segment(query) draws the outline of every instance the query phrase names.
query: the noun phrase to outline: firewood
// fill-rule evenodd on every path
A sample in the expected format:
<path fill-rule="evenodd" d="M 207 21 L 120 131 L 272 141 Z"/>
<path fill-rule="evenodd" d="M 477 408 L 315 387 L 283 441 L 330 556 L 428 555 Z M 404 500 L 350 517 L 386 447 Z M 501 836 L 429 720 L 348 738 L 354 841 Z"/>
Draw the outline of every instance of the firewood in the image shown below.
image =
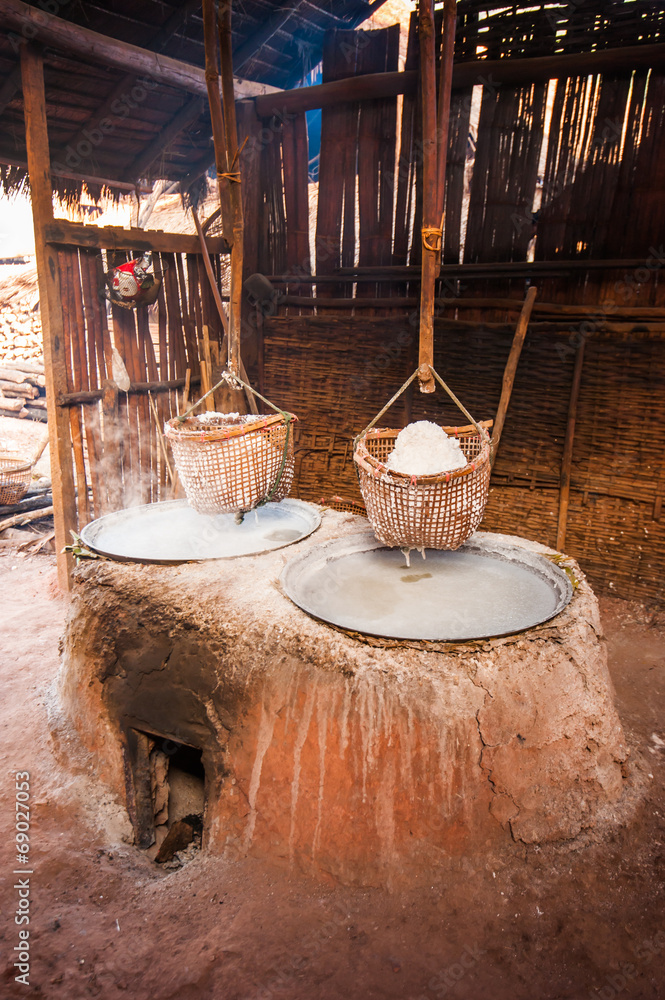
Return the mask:
<path fill-rule="evenodd" d="M 53 515 L 54 509 L 52 505 L 48 507 L 22 514 L 17 514 L 0 520 L 0 533 L 8 528 L 23 525 Z"/>
<path fill-rule="evenodd" d="M 6 397 L 8 396 L 13 397 L 20 396 L 32 399 L 37 398 L 39 394 L 38 390 L 35 386 L 31 385 L 26 382 L 19 384 L 12 381 L 7 381 L 0 378 L 0 389 Z"/>
<path fill-rule="evenodd" d="M 2 368 L 8 368 L 35 375 L 44 375 L 44 364 L 39 362 L 31 361 L 3 361 Z"/>
<path fill-rule="evenodd" d="M 0 365 L 0 378 L 18 384 L 23 383 L 25 379 L 24 373 L 22 371 Z"/>
<path fill-rule="evenodd" d="M 0 395 L 0 411 L 4 411 L 13 413 L 17 413 L 22 410 L 24 406 L 24 402 L 23 398 L 9 398 Z"/>

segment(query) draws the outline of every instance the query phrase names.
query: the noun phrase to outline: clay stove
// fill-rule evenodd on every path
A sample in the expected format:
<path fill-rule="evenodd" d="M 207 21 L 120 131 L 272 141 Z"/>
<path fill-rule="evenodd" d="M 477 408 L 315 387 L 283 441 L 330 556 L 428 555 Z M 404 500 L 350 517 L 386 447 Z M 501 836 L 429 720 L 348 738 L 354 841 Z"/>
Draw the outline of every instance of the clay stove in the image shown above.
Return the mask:
<path fill-rule="evenodd" d="M 97 760 L 101 777 L 127 807 L 141 843 L 150 838 L 149 793 L 139 755 L 160 739 L 200 751 L 205 777 L 204 849 L 231 857 L 249 855 L 281 859 L 347 882 L 379 882 L 399 872 L 434 870 L 450 857 L 543 842 L 568 840 L 611 819 L 623 800 L 627 751 L 613 701 L 596 599 L 576 564 L 565 561 L 577 585 L 569 604 L 554 618 L 522 633 L 457 643 L 372 638 L 329 626 L 303 612 L 285 595 L 279 580 L 286 564 L 317 546 L 367 530 L 364 519 L 328 511 L 316 533 L 294 545 L 260 555 L 175 566 L 86 561 L 79 566 L 65 640 L 60 689 L 64 707 Z M 520 539 L 494 536 L 497 541 L 545 555 L 552 550 Z"/>

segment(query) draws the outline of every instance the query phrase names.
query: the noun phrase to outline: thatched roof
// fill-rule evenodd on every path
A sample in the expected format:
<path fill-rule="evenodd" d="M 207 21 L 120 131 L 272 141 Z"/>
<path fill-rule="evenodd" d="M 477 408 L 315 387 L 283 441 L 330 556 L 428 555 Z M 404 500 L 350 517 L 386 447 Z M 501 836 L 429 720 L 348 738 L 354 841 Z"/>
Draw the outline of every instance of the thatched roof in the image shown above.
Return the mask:
<path fill-rule="evenodd" d="M 82 177 L 99 179 L 87 186 L 94 195 L 106 180 L 117 191 L 130 190 L 139 182 L 159 177 L 190 182 L 213 163 L 211 129 L 205 94 L 203 32 L 200 0 L 111 0 L 105 4 L 91 0 L 60 0 L 55 18 L 39 0 L 0 0 L 0 186 L 7 192 L 24 188 L 26 159 L 19 57 L 22 44 L 32 40 L 44 45 L 47 113 L 54 186 L 67 201 L 79 197 Z M 294 87 L 320 61 L 324 35 L 328 29 L 355 27 L 383 4 L 384 0 L 244 0 L 233 5 L 234 69 L 240 78 L 236 91 L 247 96 L 265 89 Z M 115 47 L 104 44 L 104 39 L 117 41 Z"/>

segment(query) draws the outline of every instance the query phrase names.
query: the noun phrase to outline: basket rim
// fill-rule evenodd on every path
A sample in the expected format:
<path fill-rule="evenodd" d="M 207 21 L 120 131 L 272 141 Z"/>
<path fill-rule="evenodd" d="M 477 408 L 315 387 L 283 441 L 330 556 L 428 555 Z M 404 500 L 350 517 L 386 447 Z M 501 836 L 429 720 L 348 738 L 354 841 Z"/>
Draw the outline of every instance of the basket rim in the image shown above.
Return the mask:
<path fill-rule="evenodd" d="M 276 414 L 262 415 L 256 420 L 234 424 L 221 425 L 209 424 L 201 424 L 196 417 L 189 417 L 184 421 L 180 421 L 178 417 L 172 418 L 165 423 L 165 436 L 176 440 L 209 442 L 244 436 L 249 433 L 287 422 L 284 416 L 285 412 L 290 422 L 298 421 L 295 414 L 285 411 Z"/>
<path fill-rule="evenodd" d="M 481 449 L 475 459 L 462 468 L 429 475 L 416 476 L 390 469 L 371 455 L 364 442 L 370 437 L 377 438 L 399 434 L 399 429 L 374 427 L 361 433 L 356 441 L 353 457 L 354 462 L 364 471 L 375 476 L 380 473 L 397 484 L 411 484 L 415 481 L 415 485 L 435 485 L 471 475 L 490 460 L 491 444 L 489 437 L 481 441 Z M 477 430 L 472 424 L 464 427 L 443 427 L 442 430 L 455 432 L 456 436 L 479 437 Z M 486 429 L 486 425 L 492 426 L 493 420 L 479 422 L 480 426 Z"/>
<path fill-rule="evenodd" d="M 0 453 L 0 463 L 5 462 L 13 462 L 13 465 L 3 467 L 1 471 L 5 474 L 17 474 L 23 472 L 32 471 L 33 463 L 31 459 L 20 461 L 21 456 L 9 454 L 10 453 Z"/>

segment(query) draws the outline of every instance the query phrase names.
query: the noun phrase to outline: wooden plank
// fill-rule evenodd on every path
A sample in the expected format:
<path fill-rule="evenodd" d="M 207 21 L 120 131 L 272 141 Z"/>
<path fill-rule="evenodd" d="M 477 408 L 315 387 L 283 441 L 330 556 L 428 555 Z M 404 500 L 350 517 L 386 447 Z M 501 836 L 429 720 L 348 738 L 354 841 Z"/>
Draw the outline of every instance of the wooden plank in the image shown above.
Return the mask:
<path fill-rule="evenodd" d="M 192 316 L 194 327 L 194 342 L 196 346 L 202 334 L 203 321 L 202 316 L 202 307 L 199 280 L 198 258 L 193 255 L 188 255 L 186 260 L 187 266 L 188 296 L 192 311 Z M 197 350 L 194 358 L 189 358 L 192 381 L 199 377 L 199 361 Z"/>
<path fill-rule="evenodd" d="M 67 359 L 69 364 L 68 383 L 74 391 L 80 389 L 82 364 L 79 338 L 76 320 L 73 289 L 78 276 L 78 266 L 75 273 L 73 258 L 77 251 L 60 250 L 58 255 L 61 275 L 61 285 L 63 316 L 63 329 Z M 90 519 L 88 492 L 83 446 L 81 412 L 76 408 L 71 408 L 69 412 L 71 437 L 76 477 L 78 526 L 80 530 Z"/>
<path fill-rule="evenodd" d="M 46 223 L 45 240 L 49 243 L 103 249 L 129 250 L 135 252 L 155 251 L 159 252 L 200 254 L 201 248 L 198 239 L 195 235 L 165 233 L 159 230 L 125 229 L 118 227 L 99 227 L 57 219 Z M 223 254 L 230 251 L 225 241 L 222 237 L 206 237 L 206 243 L 211 254 Z"/>
<path fill-rule="evenodd" d="M 77 376 L 78 387 L 84 391 L 96 383 L 96 357 L 93 331 L 87 328 L 85 320 L 82 296 L 83 272 L 78 252 L 70 253 L 71 263 L 71 298 L 73 305 L 74 324 L 71 334 L 77 345 L 74 354 L 80 367 Z M 84 510 L 87 521 L 91 519 L 88 484 L 92 487 L 93 503 L 98 511 L 101 501 L 98 479 L 96 475 L 96 443 L 91 423 L 87 418 L 87 414 L 78 410 L 79 423 L 85 436 L 87 463 L 84 463 L 84 482 L 86 483 L 82 505 L 79 491 L 78 504 L 80 510 Z M 79 516 L 79 526 L 84 526 Z M 93 372 L 94 382 L 90 379 Z"/>
<path fill-rule="evenodd" d="M 397 119 L 397 103 L 395 97 L 360 104 L 357 150 L 358 193 L 359 263 L 363 265 L 390 263 L 392 250 L 394 172 Z M 369 72 L 377 66 L 385 71 L 397 68 L 399 49 L 399 26 L 395 25 L 382 31 L 372 32 L 372 42 L 364 47 L 359 57 L 358 73 Z M 358 290 L 359 297 L 374 297 L 377 289 L 367 284 Z"/>
<path fill-rule="evenodd" d="M 53 491 L 55 539 L 59 585 L 64 590 L 70 590 L 73 558 L 62 550 L 70 541 L 70 531 L 77 528 L 76 507 L 68 414 L 55 405 L 58 394 L 67 391 L 67 362 L 65 350 L 60 279 L 56 251 L 47 245 L 43 230 L 53 219 L 51 183 L 42 54 L 28 44 L 21 46 L 21 62 L 27 153 L 30 181 L 43 337 L 52 486 Z"/>
<path fill-rule="evenodd" d="M 186 383 L 185 377 L 168 381 L 150 381 L 139 383 L 131 383 L 126 395 L 137 394 L 152 394 L 167 393 L 184 387 Z M 105 391 L 103 387 L 83 392 L 70 392 L 61 394 L 58 398 L 57 406 L 66 407 L 75 405 L 95 403 L 103 399 Z M 198 379 L 191 377 L 191 386 L 197 385 Z"/>
<path fill-rule="evenodd" d="M 88 346 L 88 364 L 89 386 L 91 390 L 98 390 L 105 373 L 102 332 L 99 320 L 99 303 L 96 280 L 96 261 L 94 252 L 83 250 L 79 253 L 82 281 L 83 303 Z M 105 478 L 102 474 L 103 446 L 99 405 L 90 407 L 82 414 L 88 434 L 88 449 L 95 519 L 106 512 L 108 495 Z"/>
<path fill-rule="evenodd" d="M 198 355 L 193 303 L 188 297 L 188 286 L 185 275 L 183 259 L 181 255 L 176 255 L 176 263 L 181 306 L 181 313 L 183 322 L 186 353 L 186 367 L 191 371 L 195 366 Z"/>
<path fill-rule="evenodd" d="M 349 265 L 355 244 L 355 215 L 357 124 L 358 107 L 341 107 L 334 105 L 325 107 L 322 114 L 315 261 L 317 274 L 331 274 L 341 265 Z M 330 32 L 325 39 L 323 53 L 323 82 L 334 81 L 354 66 L 358 40 L 355 32 Z M 334 289 L 334 293 L 342 296 L 348 293 L 342 285 Z M 340 58 L 339 49 L 342 44 L 346 47 L 344 51 L 347 58 Z"/>

